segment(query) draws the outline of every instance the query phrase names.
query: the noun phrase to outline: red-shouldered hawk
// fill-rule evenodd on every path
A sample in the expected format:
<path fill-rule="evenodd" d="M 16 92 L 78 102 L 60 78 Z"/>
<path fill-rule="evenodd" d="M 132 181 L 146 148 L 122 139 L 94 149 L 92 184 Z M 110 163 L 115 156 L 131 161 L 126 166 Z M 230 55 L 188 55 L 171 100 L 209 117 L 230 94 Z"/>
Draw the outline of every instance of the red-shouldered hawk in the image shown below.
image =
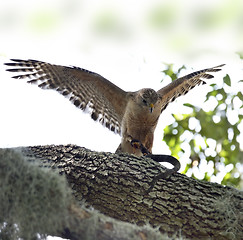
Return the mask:
<path fill-rule="evenodd" d="M 84 69 L 76 67 L 68 67 L 56 65 L 34 60 L 24 60 L 12 59 L 13 63 L 4 63 L 8 66 L 13 67 L 6 70 L 12 72 L 19 72 L 22 74 L 12 77 L 20 79 L 28 79 L 27 83 L 36 83 L 40 88 L 47 89 L 54 89 L 66 97 L 77 107 L 83 110 L 89 108 L 92 119 L 96 120 L 112 131 L 121 134 L 122 138 L 121 143 L 116 152 L 125 152 L 139 156 L 143 155 L 141 150 L 131 145 L 131 140 L 136 139 L 152 153 L 153 137 L 154 133 L 160 114 L 167 106 L 171 102 L 181 95 L 185 94 L 197 85 L 205 84 L 204 79 L 209 79 L 214 77 L 208 73 L 220 71 L 224 64 L 214 67 L 194 72 L 176 80 L 157 91 L 149 88 L 142 89 L 135 92 L 127 92 L 121 89 L 100 75 Z"/>

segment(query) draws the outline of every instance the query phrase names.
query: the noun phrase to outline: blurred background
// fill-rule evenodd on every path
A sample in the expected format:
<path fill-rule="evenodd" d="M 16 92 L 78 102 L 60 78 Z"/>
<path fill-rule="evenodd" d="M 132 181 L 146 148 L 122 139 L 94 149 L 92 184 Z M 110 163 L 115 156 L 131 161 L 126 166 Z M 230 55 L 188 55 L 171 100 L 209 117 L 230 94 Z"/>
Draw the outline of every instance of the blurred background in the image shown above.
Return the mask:
<path fill-rule="evenodd" d="M 175 78 L 201 69 L 225 63 L 222 71 L 214 74 L 215 78 L 209 81 L 208 85 L 197 87 L 185 96 L 179 98 L 163 112 L 155 133 L 153 153 L 170 154 L 180 159 L 182 165 L 181 172 L 194 177 L 242 188 L 242 155 L 243 143 L 242 104 L 243 98 L 241 93 L 242 89 L 243 17 L 243 2 L 239 0 L 209 0 L 199 1 L 187 0 L 141 1 L 127 0 L 120 1 L 108 0 L 21 0 L 7 0 L 0 3 L 0 124 L 0 147 L 12 147 L 45 144 L 76 144 L 93 150 L 114 152 L 119 144 L 120 136 L 113 134 L 75 107 L 62 96 L 53 91 L 43 91 L 37 87 L 15 79 L 11 79 L 11 74 L 5 72 L 4 62 L 8 62 L 10 58 L 33 59 L 45 61 L 56 64 L 78 66 L 98 73 L 125 90 L 134 91 L 148 86 L 157 90 L 169 83 Z"/>

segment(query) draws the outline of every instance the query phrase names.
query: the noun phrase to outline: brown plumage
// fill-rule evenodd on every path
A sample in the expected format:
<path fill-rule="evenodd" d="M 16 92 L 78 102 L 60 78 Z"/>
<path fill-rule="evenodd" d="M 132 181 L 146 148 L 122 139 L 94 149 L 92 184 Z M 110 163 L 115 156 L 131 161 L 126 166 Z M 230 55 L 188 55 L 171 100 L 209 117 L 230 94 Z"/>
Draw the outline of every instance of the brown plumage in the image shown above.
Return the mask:
<path fill-rule="evenodd" d="M 198 85 L 206 83 L 203 79 L 209 79 L 214 77 L 208 73 L 220 71 L 223 64 L 215 67 L 202 70 L 192 73 L 176 80 L 157 91 L 148 88 L 133 92 L 127 92 L 121 89 L 103 77 L 93 72 L 81 68 L 61 66 L 34 60 L 24 60 L 12 59 L 13 62 L 4 64 L 11 67 L 6 71 L 22 73 L 12 78 L 27 79 L 27 83 L 36 83 L 41 89 L 54 89 L 66 97 L 77 107 L 83 110 L 89 110 L 92 119 L 97 120 L 110 130 L 122 135 L 121 143 L 116 152 L 126 152 L 140 156 L 142 151 L 131 146 L 131 139 L 139 140 L 151 153 L 152 149 L 154 131 L 161 113 L 167 106 L 171 102 L 176 98 L 187 93 L 191 89 Z"/>

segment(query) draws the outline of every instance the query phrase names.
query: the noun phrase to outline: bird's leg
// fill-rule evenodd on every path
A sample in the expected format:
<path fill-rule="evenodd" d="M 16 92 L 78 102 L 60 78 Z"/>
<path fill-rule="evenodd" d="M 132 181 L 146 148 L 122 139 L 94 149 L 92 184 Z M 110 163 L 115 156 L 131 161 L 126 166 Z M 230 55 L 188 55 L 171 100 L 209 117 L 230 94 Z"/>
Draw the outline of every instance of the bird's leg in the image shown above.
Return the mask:
<path fill-rule="evenodd" d="M 151 154 L 147 149 L 148 148 L 145 148 L 143 144 L 138 140 L 137 139 L 133 139 L 132 136 L 129 135 L 127 138 L 127 141 L 130 142 L 130 143 L 133 148 L 140 149 L 143 155 L 146 156 L 146 155 Z"/>

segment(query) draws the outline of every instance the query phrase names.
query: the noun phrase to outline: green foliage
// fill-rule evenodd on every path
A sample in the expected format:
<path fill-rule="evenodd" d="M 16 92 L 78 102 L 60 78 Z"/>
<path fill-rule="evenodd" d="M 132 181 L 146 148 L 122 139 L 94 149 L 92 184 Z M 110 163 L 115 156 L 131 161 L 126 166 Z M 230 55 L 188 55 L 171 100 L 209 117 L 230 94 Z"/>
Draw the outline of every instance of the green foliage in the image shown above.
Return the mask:
<path fill-rule="evenodd" d="M 165 70 L 161 71 L 166 75 L 170 77 L 172 81 L 176 80 L 177 79 L 177 75 L 181 72 L 180 71 L 186 68 L 184 65 L 181 67 L 176 71 L 174 71 L 173 66 L 174 68 L 174 64 L 167 64 L 166 63 L 167 67 Z"/>
<path fill-rule="evenodd" d="M 240 187 L 241 176 L 240 171 L 237 167 L 243 155 L 238 138 L 240 134 L 239 126 L 243 118 L 243 115 L 239 114 L 240 110 L 243 106 L 243 95 L 241 91 L 234 93 L 230 92 L 231 79 L 228 73 L 223 79 L 222 87 L 215 84 L 210 85 L 212 89 L 206 96 L 205 104 L 211 104 L 212 110 L 206 112 L 202 109 L 189 103 L 183 105 L 191 109 L 191 114 L 182 114 L 184 115 L 173 114 L 175 122 L 164 129 L 164 140 L 169 147 L 173 156 L 178 158 L 182 158 L 188 155 L 190 159 L 183 172 L 196 178 L 195 169 L 199 170 L 203 179 L 207 181 L 215 181 L 215 179 L 222 184 L 229 185 L 236 187 Z M 168 64 L 167 69 L 163 72 L 175 80 L 183 67 L 179 69 L 176 73 L 173 70 L 173 65 Z M 232 114 L 234 114 L 234 123 L 232 123 Z M 237 83 L 242 85 L 241 80 Z M 227 93 L 225 89 L 229 89 Z M 214 102 L 218 104 L 212 104 Z"/>

